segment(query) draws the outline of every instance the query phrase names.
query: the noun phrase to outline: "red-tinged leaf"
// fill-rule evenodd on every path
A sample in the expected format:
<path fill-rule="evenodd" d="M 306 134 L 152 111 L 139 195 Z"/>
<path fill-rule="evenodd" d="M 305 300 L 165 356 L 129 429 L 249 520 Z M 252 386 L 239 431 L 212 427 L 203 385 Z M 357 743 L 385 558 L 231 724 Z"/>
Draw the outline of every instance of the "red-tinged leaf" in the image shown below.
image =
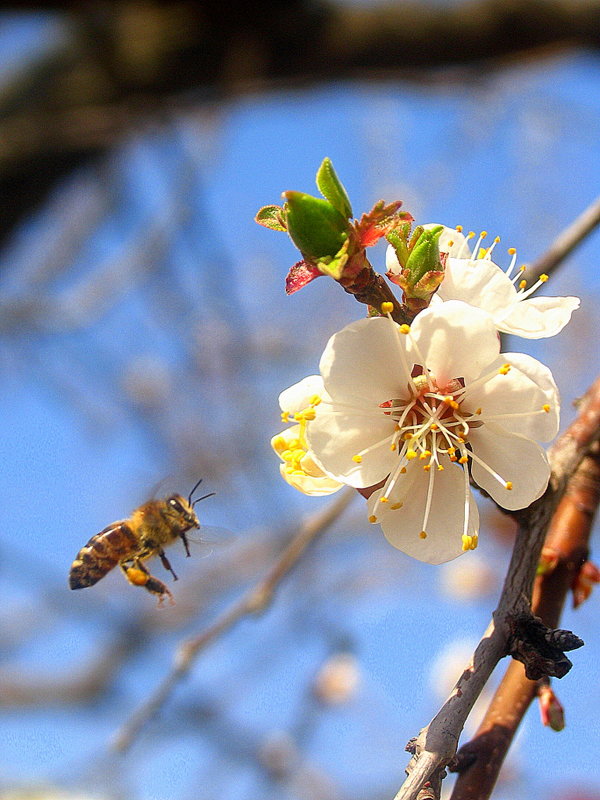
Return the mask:
<path fill-rule="evenodd" d="M 297 291 L 316 278 L 323 274 L 318 268 L 303 260 L 292 266 L 286 278 L 286 294 L 291 294 Z"/>
<path fill-rule="evenodd" d="M 365 248 L 376 244 L 378 240 L 402 224 L 413 221 L 413 217 L 407 212 L 398 212 L 403 202 L 397 201 L 386 205 L 383 200 L 377 203 L 370 212 L 363 214 L 360 221 L 356 223 L 355 228 L 360 245 Z"/>

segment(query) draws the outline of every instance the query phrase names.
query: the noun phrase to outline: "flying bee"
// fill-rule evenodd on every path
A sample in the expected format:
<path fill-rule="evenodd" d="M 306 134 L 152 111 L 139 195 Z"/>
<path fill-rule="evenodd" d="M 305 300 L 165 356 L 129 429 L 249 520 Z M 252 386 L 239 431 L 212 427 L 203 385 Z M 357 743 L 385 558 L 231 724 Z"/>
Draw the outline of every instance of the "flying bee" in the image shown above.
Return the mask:
<path fill-rule="evenodd" d="M 216 493 L 212 492 L 194 500 L 192 496 L 202 481 L 200 478 L 190 493 L 187 499 L 177 493 L 160 500 L 151 500 L 136 508 L 128 519 L 116 521 L 92 537 L 80 551 L 70 567 L 69 583 L 71 590 L 93 586 L 118 564 L 128 581 L 135 586 L 143 586 L 146 590 L 159 597 L 159 603 L 167 596 L 172 600 L 172 594 L 164 583 L 150 574 L 144 562 L 156 555 L 176 581 L 177 577 L 163 550 L 180 537 L 183 543 L 187 558 L 190 554 L 187 532 L 193 528 L 201 528 L 194 508 L 197 503 Z"/>

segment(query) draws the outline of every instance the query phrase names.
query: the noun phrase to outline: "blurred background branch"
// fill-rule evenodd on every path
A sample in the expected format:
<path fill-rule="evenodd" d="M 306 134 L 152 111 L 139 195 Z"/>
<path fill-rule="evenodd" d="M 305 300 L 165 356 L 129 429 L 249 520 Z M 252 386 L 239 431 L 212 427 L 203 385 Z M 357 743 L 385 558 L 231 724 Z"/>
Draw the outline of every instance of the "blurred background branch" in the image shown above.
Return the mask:
<path fill-rule="evenodd" d="M 250 91 L 355 78 L 439 82 L 472 80 L 477 82 L 511 58 L 543 55 L 566 48 L 600 49 L 600 2 L 596 0 L 477 0 L 447 6 L 405 2 L 376 3 L 366 8 L 316 0 L 294 0 L 270 3 L 238 0 L 234 2 L 135 2 L 48 3 L 43 7 L 57 12 L 48 46 L 4 81 L 0 93 L 0 240 L 6 238 L 18 220 L 38 206 L 55 184 L 79 166 L 90 162 L 128 134 L 151 121 L 156 124 L 199 104 Z M 17 3 L 21 10 L 36 9 L 36 4 Z"/>

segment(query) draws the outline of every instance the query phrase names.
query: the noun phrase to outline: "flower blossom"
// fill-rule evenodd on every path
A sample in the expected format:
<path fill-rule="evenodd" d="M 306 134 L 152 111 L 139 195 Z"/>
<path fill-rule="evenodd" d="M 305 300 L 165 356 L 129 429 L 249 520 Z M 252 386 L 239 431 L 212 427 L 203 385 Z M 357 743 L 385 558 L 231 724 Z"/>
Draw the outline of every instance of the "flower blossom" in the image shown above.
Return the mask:
<path fill-rule="evenodd" d="M 558 429 L 559 397 L 550 370 L 528 355 L 509 353 L 501 354 L 495 323 L 488 313 L 459 301 L 448 301 L 420 312 L 411 326 L 395 324 L 390 315 L 356 321 L 331 337 L 319 364 L 324 386 L 311 405 L 314 416 L 306 431 L 306 445 L 316 463 L 333 479 L 357 488 L 375 488 L 368 500 L 369 521 L 380 523 L 387 539 L 397 548 L 418 559 L 435 564 L 445 562 L 476 546 L 479 522 L 477 507 L 470 489 L 470 477 L 503 508 L 522 509 L 544 494 L 551 473 L 545 452 L 538 442 L 553 439 Z"/>
<path fill-rule="evenodd" d="M 282 412 L 282 421 L 295 423 L 271 439 L 271 445 L 283 462 L 280 466 L 281 475 L 287 483 L 307 495 L 320 496 L 332 494 L 340 489 L 343 484 L 327 475 L 315 458 L 308 450 L 306 439 L 307 424 L 315 417 L 315 409 L 324 390 L 321 376 L 314 375 L 306 378 L 281 393 L 279 401 Z"/>
<path fill-rule="evenodd" d="M 514 248 L 509 249 L 511 260 L 508 270 L 504 271 L 492 261 L 492 254 L 499 240 L 497 236 L 487 250 L 479 249 L 487 233 L 482 232 L 476 243 L 472 255 L 468 242 L 476 235 L 471 231 L 466 237 L 459 226 L 456 230 L 445 227 L 439 241 L 440 254 L 446 254 L 444 278 L 432 302 L 460 300 L 486 311 L 493 317 L 498 331 L 532 339 L 546 338 L 556 335 L 569 321 L 573 311 L 579 307 L 580 301 L 575 297 L 530 297 L 549 278 L 544 273 L 529 289 L 521 278 L 525 266 L 515 270 L 517 257 Z M 401 270 L 393 247 L 389 245 L 386 255 L 386 265 L 389 273 L 396 274 Z M 428 223 L 425 228 L 436 227 Z"/>

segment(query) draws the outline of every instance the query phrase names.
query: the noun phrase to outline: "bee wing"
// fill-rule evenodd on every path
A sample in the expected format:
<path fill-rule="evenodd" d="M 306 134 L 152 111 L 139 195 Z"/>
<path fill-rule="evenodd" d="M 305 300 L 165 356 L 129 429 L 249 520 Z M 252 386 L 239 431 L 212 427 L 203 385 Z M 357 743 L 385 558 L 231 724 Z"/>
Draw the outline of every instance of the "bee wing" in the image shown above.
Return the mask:
<path fill-rule="evenodd" d="M 189 541 L 197 545 L 210 545 L 212 549 L 230 545 L 236 540 L 237 536 L 230 530 L 225 528 L 201 524 L 199 531 L 192 533 L 194 534 L 187 533 L 187 537 Z"/>

